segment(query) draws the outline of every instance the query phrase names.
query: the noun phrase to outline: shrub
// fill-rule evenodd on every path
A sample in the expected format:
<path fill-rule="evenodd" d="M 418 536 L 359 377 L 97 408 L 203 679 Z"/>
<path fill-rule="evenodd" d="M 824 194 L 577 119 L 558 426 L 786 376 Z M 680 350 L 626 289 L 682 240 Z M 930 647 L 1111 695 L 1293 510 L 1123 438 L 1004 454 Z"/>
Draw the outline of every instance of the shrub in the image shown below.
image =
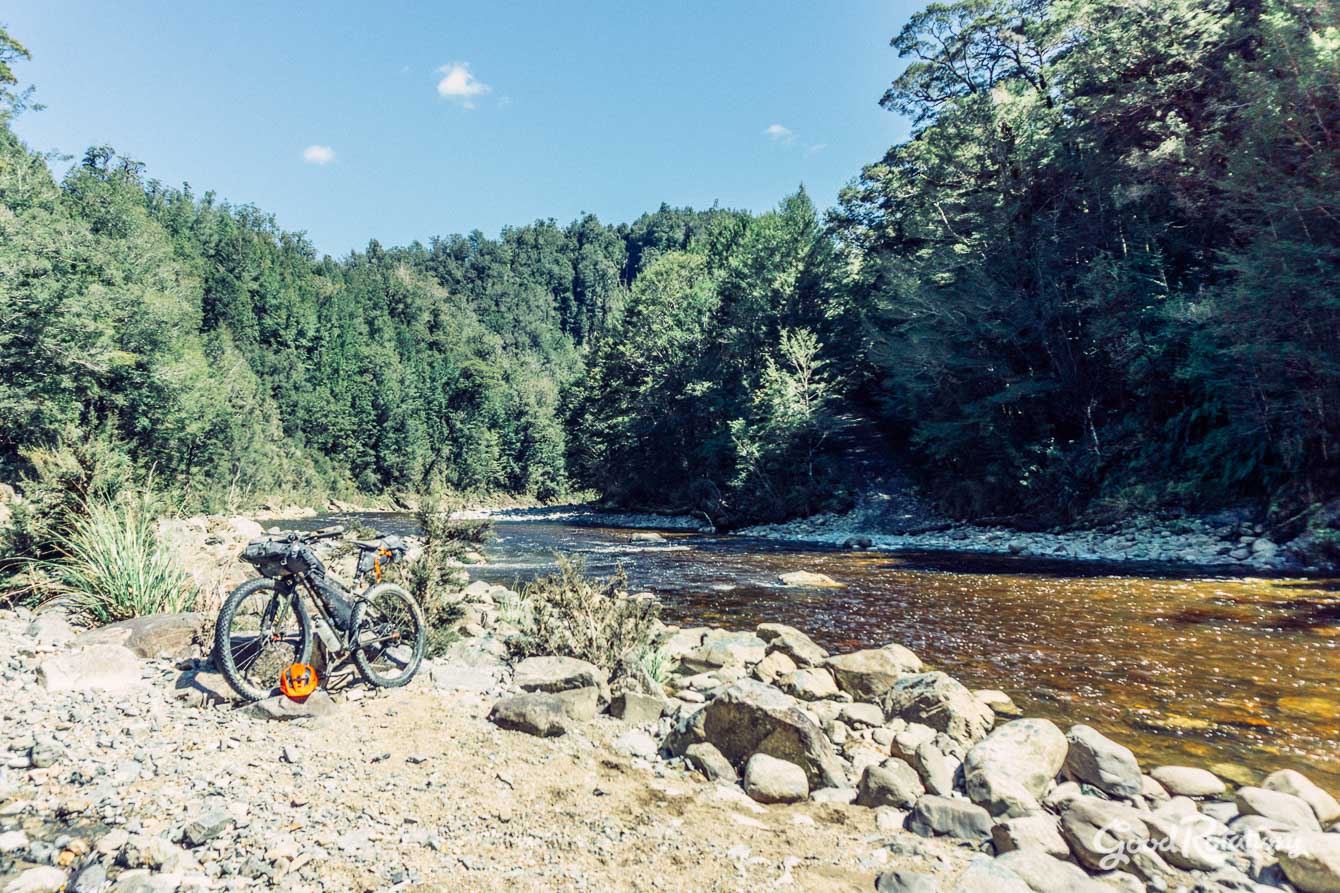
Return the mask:
<path fill-rule="evenodd" d="M 461 567 L 461 559 L 468 551 L 492 538 L 492 522 L 488 520 L 464 520 L 451 517 L 455 506 L 436 493 L 422 493 L 415 516 L 422 530 L 422 549 L 412 561 L 406 562 L 397 577 L 423 607 L 428 630 L 427 656 L 439 655 L 459 635 L 449 628 L 460 616 L 458 607 L 447 602 L 445 594 L 459 589 L 466 579 Z"/>
<path fill-rule="evenodd" d="M 50 560 L 59 554 L 61 543 L 69 537 L 90 503 L 115 499 L 132 481 L 132 469 L 126 456 L 103 438 L 71 435 L 61 438 L 54 446 L 25 449 L 21 455 L 31 470 L 18 483 L 22 498 L 14 503 L 9 524 L 0 530 L 0 587 L 12 593 L 28 588 L 24 579 L 32 569 L 32 562 Z"/>
<path fill-rule="evenodd" d="M 170 549 L 158 539 L 156 527 L 157 507 L 153 496 L 128 494 L 114 501 L 91 501 L 70 531 L 59 538 L 59 558 L 40 562 L 46 580 L 39 584 L 39 593 L 59 599 L 73 611 L 96 623 L 106 623 L 152 613 L 188 611 L 195 605 L 196 592 L 189 576 Z"/>
<path fill-rule="evenodd" d="M 625 664 L 651 651 L 659 607 L 653 599 L 628 597 L 626 577 L 621 570 L 611 577 L 602 579 L 587 577 L 582 561 L 559 557 L 557 572 L 527 584 L 520 595 L 525 607 L 511 612 L 514 619 L 529 620 L 515 646 L 524 655 L 557 655 L 581 658 L 619 675 L 626 671 Z"/>

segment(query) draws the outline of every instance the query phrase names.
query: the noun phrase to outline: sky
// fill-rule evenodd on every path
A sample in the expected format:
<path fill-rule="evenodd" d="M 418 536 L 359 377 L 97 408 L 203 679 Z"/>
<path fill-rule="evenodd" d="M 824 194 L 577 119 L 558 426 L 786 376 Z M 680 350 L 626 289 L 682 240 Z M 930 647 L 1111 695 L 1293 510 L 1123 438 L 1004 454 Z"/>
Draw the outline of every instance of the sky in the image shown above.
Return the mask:
<path fill-rule="evenodd" d="M 494 236 L 502 227 L 550 217 L 565 223 L 588 211 L 611 223 L 629 221 L 661 204 L 767 210 L 803 183 L 821 209 L 832 205 L 841 186 L 910 132 L 908 122 L 878 106 L 878 98 L 903 65 L 888 41 L 922 3 L 903 0 L 685 0 L 670 4 L 630 2 L 323 2 L 132 0 L 5 0 L 0 23 L 33 54 L 14 71 L 46 109 L 23 114 L 13 126 L 31 149 L 80 157 L 89 145 L 106 144 L 146 165 L 150 177 L 270 211 L 284 229 L 306 232 L 319 251 L 339 257 L 375 238 L 386 246 L 477 229 Z"/>

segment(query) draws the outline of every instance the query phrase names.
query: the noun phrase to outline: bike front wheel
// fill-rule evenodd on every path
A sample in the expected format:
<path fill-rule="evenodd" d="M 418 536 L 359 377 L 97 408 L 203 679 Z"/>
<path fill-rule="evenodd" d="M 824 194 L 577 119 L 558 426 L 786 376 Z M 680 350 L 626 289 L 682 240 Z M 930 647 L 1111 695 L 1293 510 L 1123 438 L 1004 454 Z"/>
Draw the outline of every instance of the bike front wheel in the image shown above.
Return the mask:
<path fill-rule="evenodd" d="M 372 587 L 355 602 L 350 620 L 353 633 L 352 658 L 361 675 L 372 686 L 386 688 L 403 686 L 411 680 L 421 664 L 426 644 L 426 625 L 421 607 L 407 591 L 393 583 L 382 583 Z"/>
<path fill-rule="evenodd" d="M 219 613 L 215 633 L 215 663 L 233 689 L 245 700 L 254 701 L 267 697 L 277 685 L 282 672 L 292 663 L 306 664 L 310 659 L 313 643 L 312 623 L 296 591 L 281 592 L 273 579 L 258 578 L 243 583 L 228 596 Z"/>

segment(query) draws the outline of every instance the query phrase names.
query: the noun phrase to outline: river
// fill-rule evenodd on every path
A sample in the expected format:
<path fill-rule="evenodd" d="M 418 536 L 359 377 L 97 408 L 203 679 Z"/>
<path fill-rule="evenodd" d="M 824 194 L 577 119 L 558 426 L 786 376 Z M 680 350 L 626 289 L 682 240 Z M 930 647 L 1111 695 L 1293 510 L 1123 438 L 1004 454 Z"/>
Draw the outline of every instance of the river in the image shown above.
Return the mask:
<path fill-rule="evenodd" d="M 973 688 L 1003 688 L 1028 715 L 1046 716 L 1063 725 L 1086 722 L 1131 747 L 1147 768 L 1164 762 L 1217 768 L 1224 774 L 1296 768 L 1335 793 L 1340 787 L 1340 580 L 1220 577 L 1155 566 L 1137 567 L 939 552 L 857 552 L 770 540 L 665 531 L 665 545 L 634 543 L 631 530 L 536 520 L 501 520 L 495 541 L 486 548 L 491 564 L 470 569 L 473 577 L 511 586 L 551 569 L 555 552 L 584 557 L 589 571 L 605 575 L 622 566 L 633 589 L 657 593 L 667 621 L 748 629 L 765 620 L 793 624 L 834 652 L 899 642 Z M 841 589 L 806 590 L 781 587 L 777 574 L 799 569 L 822 572 L 845 584 Z M 414 532 L 412 517 L 380 514 L 352 516 L 386 532 Z M 320 524 L 351 517 L 325 516 Z"/>

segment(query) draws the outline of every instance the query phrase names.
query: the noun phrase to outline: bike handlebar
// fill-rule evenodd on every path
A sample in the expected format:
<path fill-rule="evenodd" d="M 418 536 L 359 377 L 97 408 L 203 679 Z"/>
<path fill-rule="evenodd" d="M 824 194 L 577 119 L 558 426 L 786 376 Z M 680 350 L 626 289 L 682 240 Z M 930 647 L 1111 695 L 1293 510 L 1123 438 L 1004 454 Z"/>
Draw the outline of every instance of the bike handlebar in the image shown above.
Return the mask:
<path fill-rule="evenodd" d="M 345 528 L 341 524 L 328 527 L 312 531 L 298 534 L 297 539 L 308 543 L 330 538 L 341 536 L 345 532 Z"/>

